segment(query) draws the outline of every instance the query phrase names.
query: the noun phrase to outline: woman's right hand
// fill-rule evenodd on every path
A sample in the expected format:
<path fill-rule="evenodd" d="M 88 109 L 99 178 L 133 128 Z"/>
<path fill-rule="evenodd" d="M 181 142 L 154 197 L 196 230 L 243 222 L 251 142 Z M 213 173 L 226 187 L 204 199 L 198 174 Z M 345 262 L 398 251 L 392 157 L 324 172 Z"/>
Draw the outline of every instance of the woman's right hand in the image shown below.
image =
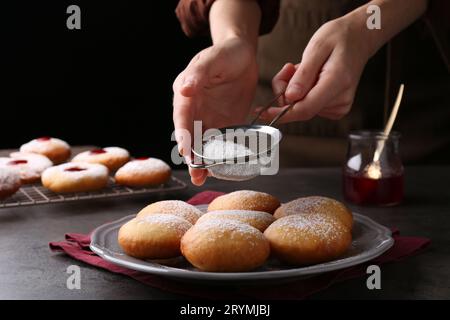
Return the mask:
<path fill-rule="evenodd" d="M 194 57 L 184 71 L 181 72 L 174 82 L 173 87 L 174 94 L 173 107 L 173 118 L 175 129 L 175 134 L 180 154 L 184 156 L 187 162 L 191 160 L 191 147 L 193 140 L 193 122 L 201 119 L 203 131 L 212 128 L 219 128 L 244 123 L 249 113 L 257 82 L 258 72 L 254 46 L 247 41 L 238 37 L 232 37 L 203 50 Z M 190 169 L 191 179 L 194 184 L 199 185 L 203 184 L 207 176 L 207 170 Z M 185 133 L 190 133 L 189 138 Z"/>

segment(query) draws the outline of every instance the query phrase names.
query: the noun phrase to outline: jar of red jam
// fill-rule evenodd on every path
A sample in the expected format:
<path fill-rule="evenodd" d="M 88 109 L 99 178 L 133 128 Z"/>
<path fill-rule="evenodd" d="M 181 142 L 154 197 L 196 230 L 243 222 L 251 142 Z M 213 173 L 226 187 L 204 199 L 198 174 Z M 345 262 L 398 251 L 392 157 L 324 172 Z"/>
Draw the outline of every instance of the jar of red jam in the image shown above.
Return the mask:
<path fill-rule="evenodd" d="M 346 200 L 355 204 L 363 205 L 389 206 L 398 204 L 403 200 L 404 194 L 404 170 L 400 156 L 399 145 L 400 134 L 396 132 L 392 132 L 388 135 L 377 131 L 356 131 L 350 133 L 349 137 L 346 161 L 343 171 L 343 192 Z"/>

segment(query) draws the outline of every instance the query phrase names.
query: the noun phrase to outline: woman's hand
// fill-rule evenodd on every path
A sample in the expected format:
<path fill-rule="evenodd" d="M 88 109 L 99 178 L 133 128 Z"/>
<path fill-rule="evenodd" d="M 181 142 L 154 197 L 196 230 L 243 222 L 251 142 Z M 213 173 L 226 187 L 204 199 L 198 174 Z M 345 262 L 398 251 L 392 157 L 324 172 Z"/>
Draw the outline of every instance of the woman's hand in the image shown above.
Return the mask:
<path fill-rule="evenodd" d="M 262 114 L 261 118 L 268 120 L 272 119 L 279 113 L 291 102 L 295 102 L 293 108 L 279 120 L 283 122 L 287 122 L 312 119 L 315 115 L 335 120 L 340 119 L 350 111 L 361 74 L 369 56 L 364 40 L 361 36 L 361 32 L 352 28 L 352 24 L 343 17 L 324 24 L 313 36 L 305 49 L 300 64 L 294 65 L 288 62 L 273 79 L 272 84 L 275 94 L 285 90 L 285 94 L 279 99 L 279 107 L 272 107 Z"/>
<path fill-rule="evenodd" d="M 173 107 L 173 119 L 175 127 L 175 135 L 177 140 L 179 152 L 190 162 L 191 139 L 193 139 L 193 122 L 201 119 L 203 131 L 212 128 L 219 128 L 243 123 L 249 113 L 256 86 L 258 74 L 254 47 L 245 40 L 238 37 L 233 37 L 203 50 L 194 57 L 184 71 L 179 74 L 173 85 L 174 96 Z M 203 184 L 207 176 L 207 170 L 194 170 L 189 168 L 193 184 Z M 183 137 L 183 129 L 188 131 L 191 137 Z"/>
<path fill-rule="evenodd" d="M 312 119 L 315 115 L 335 120 L 342 118 L 350 111 L 362 71 L 369 58 L 381 47 L 395 35 L 414 21 L 425 12 L 427 5 L 427 0 L 373 0 L 344 16 L 324 24 L 313 36 L 305 49 L 300 63 L 296 65 L 286 64 L 282 69 L 273 79 L 273 89 L 276 94 L 286 89 L 284 96 L 279 101 L 279 105 L 283 108 L 270 108 L 261 117 L 266 120 L 272 119 L 278 114 L 291 102 L 295 103 L 292 109 L 279 120 L 286 122 Z M 374 5 L 382 12 L 381 29 L 371 29 L 367 28 L 368 8 Z"/>

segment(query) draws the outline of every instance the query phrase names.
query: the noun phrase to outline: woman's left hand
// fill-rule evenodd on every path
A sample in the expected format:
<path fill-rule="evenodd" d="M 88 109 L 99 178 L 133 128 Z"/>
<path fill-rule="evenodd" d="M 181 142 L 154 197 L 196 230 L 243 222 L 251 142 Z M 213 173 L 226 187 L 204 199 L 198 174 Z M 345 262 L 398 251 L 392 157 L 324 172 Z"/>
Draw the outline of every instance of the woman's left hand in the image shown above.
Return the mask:
<path fill-rule="evenodd" d="M 276 94 L 286 89 L 285 93 L 279 100 L 279 107 L 271 107 L 261 115 L 261 119 L 266 120 L 272 119 L 284 109 L 291 102 L 295 102 L 293 108 L 281 118 L 279 122 L 288 122 L 311 119 L 317 115 L 326 118 L 336 120 L 341 118 L 350 111 L 362 71 L 370 56 L 369 50 L 363 34 L 359 29 L 365 27 L 360 25 L 354 28 L 350 17 L 344 17 L 328 22 L 318 29 L 311 39 L 304 51 L 300 63 L 296 65 L 290 63 L 286 64 L 272 80 L 273 91 Z"/>

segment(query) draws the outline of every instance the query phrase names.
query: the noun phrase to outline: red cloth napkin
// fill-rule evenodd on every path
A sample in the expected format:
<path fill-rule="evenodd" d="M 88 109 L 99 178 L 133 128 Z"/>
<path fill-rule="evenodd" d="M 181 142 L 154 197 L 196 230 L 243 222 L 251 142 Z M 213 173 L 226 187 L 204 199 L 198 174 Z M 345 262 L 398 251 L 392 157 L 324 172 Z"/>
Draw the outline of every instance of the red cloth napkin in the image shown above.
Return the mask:
<path fill-rule="evenodd" d="M 97 267 L 128 276 L 150 286 L 174 293 L 196 298 L 217 299 L 240 299 L 244 298 L 259 299 L 302 299 L 314 293 L 325 289 L 338 282 L 365 275 L 367 266 L 373 264 L 379 265 L 389 262 L 398 261 L 415 254 L 430 244 L 430 239 L 419 237 L 405 237 L 400 235 L 398 230 L 393 230 L 393 236 L 395 243 L 392 248 L 377 258 L 361 265 L 330 272 L 306 279 L 276 285 L 258 286 L 222 286 L 218 287 L 180 282 L 165 278 L 121 267 L 104 260 L 89 249 L 91 235 L 70 233 L 65 235 L 65 241 L 49 243 L 50 249 L 57 252 L 63 252 L 76 259 Z M 187 202 L 194 205 L 208 203 L 224 193 L 212 191 L 205 191 L 196 195 Z"/>

